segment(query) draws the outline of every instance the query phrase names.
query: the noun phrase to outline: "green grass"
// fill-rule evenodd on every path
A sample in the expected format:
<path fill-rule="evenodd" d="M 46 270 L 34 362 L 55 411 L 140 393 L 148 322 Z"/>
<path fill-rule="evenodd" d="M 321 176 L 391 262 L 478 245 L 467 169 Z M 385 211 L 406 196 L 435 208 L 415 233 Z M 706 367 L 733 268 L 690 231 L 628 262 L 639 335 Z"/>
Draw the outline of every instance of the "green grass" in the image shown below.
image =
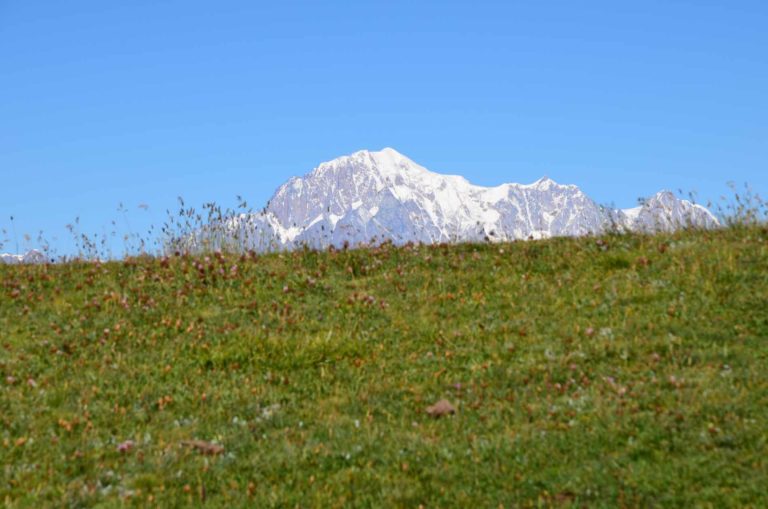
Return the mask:
<path fill-rule="evenodd" d="M 488 245 L 431 246 L 245 256 L 184 257 L 0 268 L 0 501 L 8 507 L 158 506 L 367 507 L 478 507 L 557 506 L 766 507 L 768 494 L 768 229 L 757 226 L 653 236 L 612 236 Z M 423 409 L 445 397 L 459 409 L 453 417 L 431 419 Z M 205 455 L 180 443 L 195 438 L 224 446 L 222 454 Z M 133 440 L 134 448 L 120 453 L 119 443 Z"/>

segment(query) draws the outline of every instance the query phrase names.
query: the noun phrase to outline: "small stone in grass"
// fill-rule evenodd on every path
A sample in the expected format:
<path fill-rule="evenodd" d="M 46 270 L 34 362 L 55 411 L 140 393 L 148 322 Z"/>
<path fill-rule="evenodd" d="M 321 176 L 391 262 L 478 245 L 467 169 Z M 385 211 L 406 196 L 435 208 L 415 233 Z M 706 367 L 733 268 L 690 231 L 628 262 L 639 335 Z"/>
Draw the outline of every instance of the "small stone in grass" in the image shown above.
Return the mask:
<path fill-rule="evenodd" d="M 220 445 L 200 440 L 186 440 L 181 442 L 182 445 L 190 447 L 194 449 L 203 454 L 210 455 L 218 455 L 224 451 L 224 447 Z"/>
<path fill-rule="evenodd" d="M 451 415 L 456 413 L 456 409 L 451 403 L 444 399 L 442 399 L 433 405 L 426 408 L 426 413 L 431 417 L 436 418 L 436 419 L 446 415 Z"/>
<path fill-rule="evenodd" d="M 124 453 L 129 451 L 134 447 L 135 443 L 131 440 L 128 440 L 118 444 L 117 448 L 118 452 Z"/>

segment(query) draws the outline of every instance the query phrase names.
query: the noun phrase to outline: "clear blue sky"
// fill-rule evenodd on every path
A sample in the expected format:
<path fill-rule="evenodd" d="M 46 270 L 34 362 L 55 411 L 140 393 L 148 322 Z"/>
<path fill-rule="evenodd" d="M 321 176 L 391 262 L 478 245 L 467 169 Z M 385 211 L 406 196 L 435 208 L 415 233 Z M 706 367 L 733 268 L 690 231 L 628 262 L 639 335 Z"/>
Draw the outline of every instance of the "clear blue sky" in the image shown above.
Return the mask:
<path fill-rule="evenodd" d="M 79 215 L 84 231 L 107 233 L 113 220 L 135 232 L 163 219 L 179 194 L 195 205 L 209 200 L 232 206 L 238 193 L 259 207 L 287 177 L 308 172 L 318 163 L 363 148 L 392 146 L 433 171 L 462 174 L 475 183 L 530 182 L 545 174 L 563 183 L 575 183 L 600 203 L 627 207 L 662 188 L 696 191 L 705 200 L 727 192 L 726 181 L 748 182 L 759 192 L 768 191 L 768 2 L 762 1 L 480 1 L 191 1 L 54 1 L 0 0 L 0 227 L 11 231 L 11 214 L 21 247 L 33 247 L 21 235 L 42 232 L 63 252 L 71 247 L 64 226 Z M 121 201 L 128 211 L 126 218 L 116 210 Z"/>

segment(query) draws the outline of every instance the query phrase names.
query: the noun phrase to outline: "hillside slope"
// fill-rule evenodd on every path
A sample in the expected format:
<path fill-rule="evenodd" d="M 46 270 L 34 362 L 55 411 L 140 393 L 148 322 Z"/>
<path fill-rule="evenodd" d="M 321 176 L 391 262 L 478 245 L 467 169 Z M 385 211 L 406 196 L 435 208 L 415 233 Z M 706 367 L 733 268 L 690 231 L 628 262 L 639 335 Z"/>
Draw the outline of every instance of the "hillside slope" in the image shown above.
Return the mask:
<path fill-rule="evenodd" d="M 6 507 L 133 504 L 304 507 L 380 506 L 477 507 L 556 505 L 692 507 L 765 506 L 768 462 L 768 230 L 757 228 L 734 228 L 701 232 L 557 239 L 517 243 L 412 246 L 324 252 L 304 250 L 278 255 L 180 257 L 119 262 L 0 267 L 0 498 Z M 455 415 L 433 420 L 424 408 L 444 398 L 458 409 Z"/>

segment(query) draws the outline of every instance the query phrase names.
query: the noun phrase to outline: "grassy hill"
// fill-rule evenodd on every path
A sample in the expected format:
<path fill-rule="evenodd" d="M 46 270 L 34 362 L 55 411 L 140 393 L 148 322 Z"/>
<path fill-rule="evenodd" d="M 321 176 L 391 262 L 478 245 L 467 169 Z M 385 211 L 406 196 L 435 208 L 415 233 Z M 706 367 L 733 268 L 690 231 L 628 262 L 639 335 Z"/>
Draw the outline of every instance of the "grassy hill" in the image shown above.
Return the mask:
<path fill-rule="evenodd" d="M 414 247 L 242 256 L 136 258 L 121 262 L 0 267 L 0 500 L 8 507 L 158 505 L 349 507 L 678 506 L 767 506 L 768 497 L 768 230 L 760 227 L 735 227 L 716 231 L 650 236 L 635 235 L 478 245 Z M 434 419 L 424 410 L 442 398 L 456 407 L 456 414 Z"/>

